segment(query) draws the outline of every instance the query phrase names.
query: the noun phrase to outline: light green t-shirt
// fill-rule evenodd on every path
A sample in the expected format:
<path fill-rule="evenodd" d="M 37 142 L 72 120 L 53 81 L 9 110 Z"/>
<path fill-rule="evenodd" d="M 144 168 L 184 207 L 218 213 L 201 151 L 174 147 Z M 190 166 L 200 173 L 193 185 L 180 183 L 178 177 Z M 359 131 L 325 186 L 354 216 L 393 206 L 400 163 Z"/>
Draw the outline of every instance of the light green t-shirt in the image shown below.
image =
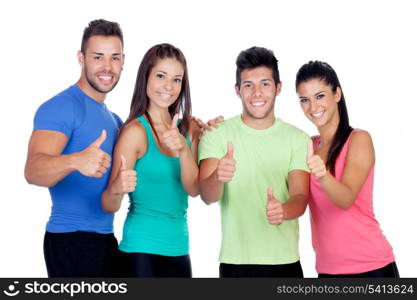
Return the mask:
<path fill-rule="evenodd" d="M 289 198 L 288 183 L 288 173 L 293 170 L 301 170 L 308 171 L 306 162 L 308 135 L 295 127 L 277 118 L 275 122 L 270 128 L 263 130 L 252 129 L 243 122 L 240 116 L 236 116 L 219 124 L 219 129 L 205 132 L 199 144 L 199 162 L 207 158 L 215 158 L 220 159 L 227 153 L 227 142 L 232 141 L 234 148 L 234 158 L 236 162 L 236 172 L 231 182 L 225 184 L 224 192 L 220 201 L 222 226 L 222 242 L 219 260 L 223 263 L 236 264 L 287 264 L 299 261 L 298 243 L 299 235 L 298 220 L 285 221 L 280 225 L 269 225 L 266 214 L 267 194 L 268 187 L 272 185 L 274 196 L 284 204 Z"/>

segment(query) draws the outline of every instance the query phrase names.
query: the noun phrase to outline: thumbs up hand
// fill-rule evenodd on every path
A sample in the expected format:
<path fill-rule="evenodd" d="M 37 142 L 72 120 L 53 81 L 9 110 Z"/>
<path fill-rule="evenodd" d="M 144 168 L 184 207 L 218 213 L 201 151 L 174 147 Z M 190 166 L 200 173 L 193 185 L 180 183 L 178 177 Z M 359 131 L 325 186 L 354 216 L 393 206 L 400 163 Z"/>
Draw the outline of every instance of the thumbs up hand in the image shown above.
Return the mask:
<path fill-rule="evenodd" d="M 314 152 L 313 143 L 310 139 L 308 146 L 307 163 L 307 164 L 312 174 L 314 174 L 317 179 L 321 179 L 327 174 L 327 170 L 325 164 L 319 155 L 315 155 Z"/>
<path fill-rule="evenodd" d="M 278 225 L 282 223 L 284 219 L 284 211 L 281 202 L 274 197 L 272 187 L 268 188 L 267 196 L 267 200 L 266 213 L 269 223 L 273 225 Z"/>
<path fill-rule="evenodd" d="M 127 193 L 132 192 L 135 190 L 137 183 L 137 175 L 135 170 L 133 170 L 127 169 L 126 165 L 126 161 L 125 157 L 121 154 L 121 165 L 119 170 L 118 175 L 114 181 L 111 185 L 111 192 L 114 194 L 122 195 Z"/>
<path fill-rule="evenodd" d="M 107 171 L 110 166 L 111 157 L 104 151 L 100 149 L 101 145 L 103 144 L 106 139 L 107 135 L 105 130 L 102 130 L 101 135 L 84 150 L 76 154 L 75 168 L 82 174 L 89 177 L 102 177 Z"/>
<path fill-rule="evenodd" d="M 233 156 L 234 148 L 233 149 L 233 145 L 229 140 L 227 147 L 227 152 L 225 156 L 221 159 L 219 161 L 216 171 L 217 180 L 224 183 L 229 182 L 233 179 L 236 168 L 236 162 Z"/>
<path fill-rule="evenodd" d="M 177 123 L 179 116 L 178 114 L 175 114 L 173 118 L 172 123 L 170 129 L 164 132 L 161 139 L 162 143 L 166 145 L 171 150 L 176 152 L 180 152 L 187 147 L 186 141 L 184 136 L 179 132 L 177 125 Z"/>

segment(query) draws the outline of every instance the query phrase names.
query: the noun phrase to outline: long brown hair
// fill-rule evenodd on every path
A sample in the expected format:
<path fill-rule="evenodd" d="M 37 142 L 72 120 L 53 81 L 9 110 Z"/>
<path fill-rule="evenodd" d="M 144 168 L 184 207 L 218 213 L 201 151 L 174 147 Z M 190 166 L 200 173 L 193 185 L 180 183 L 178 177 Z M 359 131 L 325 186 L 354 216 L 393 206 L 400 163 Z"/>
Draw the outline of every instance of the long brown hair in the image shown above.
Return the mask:
<path fill-rule="evenodd" d="M 336 160 L 349 136 L 353 129 L 350 125 L 349 122 L 348 112 L 343 92 L 337 75 L 333 68 L 327 63 L 319 61 L 311 61 L 302 66 L 297 73 L 296 78 L 296 90 L 300 83 L 314 79 L 318 79 L 323 81 L 332 88 L 334 94 L 339 86 L 341 93 L 341 98 L 337 105 L 340 119 L 338 126 L 329 149 L 328 156 L 326 164 L 326 168 L 330 169 L 331 174 L 335 175 L 335 170 Z"/>
<path fill-rule="evenodd" d="M 149 105 L 149 99 L 146 92 L 148 80 L 151 70 L 159 60 L 167 58 L 174 58 L 183 65 L 184 73 L 182 80 L 181 92 L 176 100 L 168 109 L 171 119 L 177 113 L 182 115 L 182 119 L 178 127 L 181 134 L 186 136 L 189 128 L 191 115 L 191 101 L 187 65 L 186 60 L 181 50 L 168 43 L 162 43 L 154 46 L 147 51 L 142 60 L 138 70 L 135 86 L 131 103 L 129 116 L 121 129 L 127 124 L 138 117 L 144 115 L 147 117 L 156 137 L 158 138 L 153 126 L 152 120 L 147 112 L 147 109 Z"/>

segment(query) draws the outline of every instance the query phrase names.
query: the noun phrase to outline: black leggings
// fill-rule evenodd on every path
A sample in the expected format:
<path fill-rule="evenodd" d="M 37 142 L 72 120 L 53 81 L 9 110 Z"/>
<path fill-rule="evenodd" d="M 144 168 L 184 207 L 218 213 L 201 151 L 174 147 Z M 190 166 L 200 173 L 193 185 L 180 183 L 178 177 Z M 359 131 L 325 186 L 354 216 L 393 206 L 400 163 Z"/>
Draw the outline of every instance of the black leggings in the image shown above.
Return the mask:
<path fill-rule="evenodd" d="M 220 278 L 240 278 L 246 277 L 279 278 L 303 278 L 303 271 L 301 265 L 299 261 L 289 264 L 273 265 L 241 265 L 221 263 L 219 268 Z"/>
<path fill-rule="evenodd" d="M 128 253 L 120 251 L 121 269 L 119 274 L 123 277 L 159 277 L 166 278 L 170 277 L 183 278 L 192 278 L 191 264 L 189 255 L 179 256 L 166 256 L 154 254 L 142 253 Z"/>
<path fill-rule="evenodd" d="M 319 274 L 318 278 L 400 278 L 397 266 L 395 262 L 392 262 L 384 267 L 374 270 L 362 273 L 352 274 L 335 274 L 337 275 L 329 274 Z"/>
<path fill-rule="evenodd" d="M 115 263 L 117 252 L 118 243 L 113 234 L 103 234 L 88 232 L 76 231 L 78 232 L 60 233 L 54 233 L 46 232 L 44 239 L 44 254 L 48 275 L 48 277 L 115 277 Z"/>

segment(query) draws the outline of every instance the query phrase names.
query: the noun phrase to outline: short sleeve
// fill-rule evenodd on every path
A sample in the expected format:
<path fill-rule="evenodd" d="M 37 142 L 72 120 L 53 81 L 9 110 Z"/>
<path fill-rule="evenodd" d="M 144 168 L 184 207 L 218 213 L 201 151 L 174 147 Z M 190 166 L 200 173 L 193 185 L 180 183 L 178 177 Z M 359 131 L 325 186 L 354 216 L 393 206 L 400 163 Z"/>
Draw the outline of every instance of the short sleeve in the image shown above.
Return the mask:
<path fill-rule="evenodd" d="M 71 135 L 74 128 L 74 123 L 75 117 L 74 106 L 71 100 L 65 97 L 61 97 L 57 96 L 43 103 L 38 109 L 35 115 L 34 120 L 34 130 L 53 130 L 61 132 L 65 134 L 69 139 Z"/>
<path fill-rule="evenodd" d="M 296 170 L 303 170 L 309 172 L 310 172 L 307 165 L 307 153 L 308 143 L 310 139 L 310 137 L 305 133 L 301 131 L 300 131 L 294 135 L 294 138 L 292 146 L 292 153 L 290 166 L 289 171 Z"/>
<path fill-rule="evenodd" d="M 219 128 L 212 131 L 205 131 L 205 132 L 200 140 L 198 148 L 199 155 L 198 158 L 198 162 L 207 158 L 214 158 L 221 159 L 225 154 L 225 149 L 221 146 L 225 143 L 221 142 L 223 141 L 221 133 L 222 129 L 220 126 Z"/>

